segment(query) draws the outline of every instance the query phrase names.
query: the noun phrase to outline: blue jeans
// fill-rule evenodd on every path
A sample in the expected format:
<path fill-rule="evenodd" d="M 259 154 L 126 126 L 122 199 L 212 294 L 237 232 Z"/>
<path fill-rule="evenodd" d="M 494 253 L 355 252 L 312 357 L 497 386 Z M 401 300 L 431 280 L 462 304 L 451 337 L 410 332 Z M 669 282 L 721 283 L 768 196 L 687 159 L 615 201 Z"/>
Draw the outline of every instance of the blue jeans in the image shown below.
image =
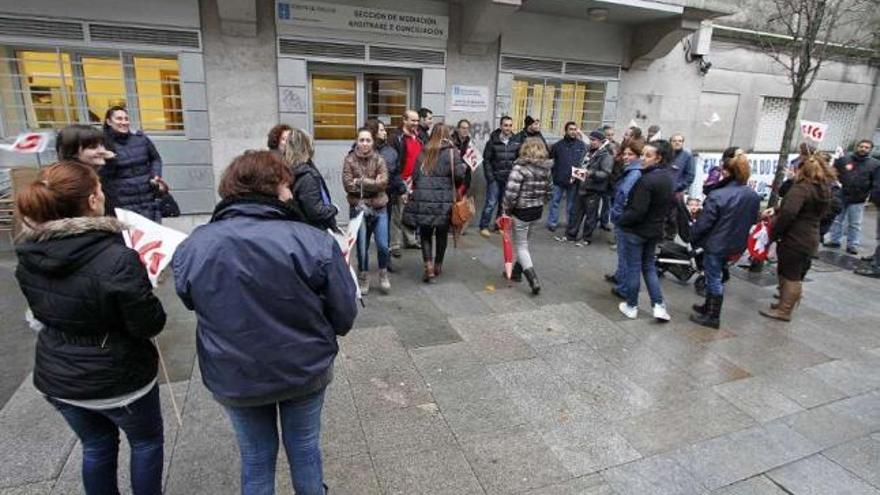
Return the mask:
<path fill-rule="evenodd" d="M 389 223 L 387 207 L 378 210 L 375 216 L 365 217 L 361 227 L 358 233 L 357 246 L 357 252 L 358 268 L 361 272 L 369 270 L 369 251 L 371 237 L 376 239 L 378 263 L 380 269 L 384 269 L 388 266 L 390 258 L 389 241 Z M 353 207 L 350 211 L 350 218 L 356 217 L 357 212 Z"/>
<path fill-rule="evenodd" d="M 614 232 L 617 245 L 617 268 L 615 272 L 615 277 L 617 281 L 616 289 L 621 293 L 625 293 L 625 286 L 627 269 L 626 244 L 622 241 L 623 231 L 618 226 L 614 226 Z"/>
<path fill-rule="evenodd" d="M 559 208 L 564 195 L 566 202 L 566 223 L 571 223 L 574 201 L 574 197 L 577 190 L 576 184 L 571 184 L 567 187 L 565 187 L 554 184 L 553 187 L 552 197 L 549 206 L 549 210 L 547 220 L 547 227 L 557 228 L 560 215 Z"/>
<path fill-rule="evenodd" d="M 723 296 L 723 270 L 726 263 L 726 257 L 722 255 L 705 253 L 703 255 L 703 268 L 706 284 L 706 294 L 712 296 Z"/>
<path fill-rule="evenodd" d="M 480 229 L 488 229 L 493 220 L 493 214 L 495 214 L 498 204 L 505 193 L 506 185 L 506 181 L 501 181 L 493 179 L 487 183 L 486 198 L 479 225 Z"/>
<path fill-rule="evenodd" d="M 130 467 L 131 487 L 134 495 L 158 495 L 162 493 L 162 481 L 164 450 L 164 437 L 158 386 L 155 386 L 149 393 L 127 406 L 108 410 L 95 410 L 87 409 L 48 398 L 49 402 L 60 412 L 82 443 L 83 458 L 81 471 L 85 494 L 92 495 L 118 494 L 117 471 L 120 429 L 124 431 L 131 447 Z"/>
<path fill-rule="evenodd" d="M 613 199 L 613 192 L 607 192 L 602 195 L 602 201 L 600 213 L 600 218 L 599 222 L 601 226 L 608 226 L 610 223 L 610 217 L 611 203 Z"/>
<path fill-rule="evenodd" d="M 644 277 L 652 305 L 660 304 L 664 302 L 655 263 L 657 240 L 644 238 L 632 233 L 621 231 L 621 236 L 618 240 L 618 249 L 624 244 L 626 265 L 625 272 L 625 281 L 623 293 L 627 299 L 627 303 L 631 306 L 637 306 L 640 287 L 640 277 Z"/>
<path fill-rule="evenodd" d="M 861 227 L 865 205 L 864 203 L 856 203 L 854 204 L 847 204 L 841 213 L 835 219 L 831 227 L 829 234 L 832 242 L 839 244 L 842 241 L 844 222 L 847 226 L 847 248 L 855 249 L 860 245 Z"/>
<path fill-rule="evenodd" d="M 279 445 L 278 432 L 278 419 L 280 411 L 281 434 L 288 460 L 294 490 L 297 495 L 324 495 L 320 436 L 321 414 L 326 388 L 314 394 L 281 402 L 255 407 L 225 407 L 237 437 L 241 459 L 241 495 L 271 495 L 275 493 L 275 476 Z"/>

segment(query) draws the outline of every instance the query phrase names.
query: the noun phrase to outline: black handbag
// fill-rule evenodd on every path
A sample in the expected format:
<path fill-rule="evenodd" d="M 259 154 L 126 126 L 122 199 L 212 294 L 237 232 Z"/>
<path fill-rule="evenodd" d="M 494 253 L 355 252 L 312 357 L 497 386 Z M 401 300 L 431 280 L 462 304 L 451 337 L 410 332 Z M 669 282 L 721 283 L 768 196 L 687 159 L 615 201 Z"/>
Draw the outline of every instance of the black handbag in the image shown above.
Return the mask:
<path fill-rule="evenodd" d="M 160 213 L 162 218 L 168 218 L 179 217 L 181 213 L 178 203 L 169 192 L 158 194 L 157 199 L 159 205 Z"/>

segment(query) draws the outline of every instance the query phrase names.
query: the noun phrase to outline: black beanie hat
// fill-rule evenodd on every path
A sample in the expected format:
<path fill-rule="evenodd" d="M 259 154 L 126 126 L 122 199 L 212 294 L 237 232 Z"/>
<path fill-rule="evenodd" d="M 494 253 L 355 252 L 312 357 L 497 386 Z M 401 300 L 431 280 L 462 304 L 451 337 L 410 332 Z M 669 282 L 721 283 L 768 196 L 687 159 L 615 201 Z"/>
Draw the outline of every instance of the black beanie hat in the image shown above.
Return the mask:
<path fill-rule="evenodd" d="M 527 128 L 537 120 L 535 119 L 529 115 L 527 115 L 524 120 L 524 127 Z"/>

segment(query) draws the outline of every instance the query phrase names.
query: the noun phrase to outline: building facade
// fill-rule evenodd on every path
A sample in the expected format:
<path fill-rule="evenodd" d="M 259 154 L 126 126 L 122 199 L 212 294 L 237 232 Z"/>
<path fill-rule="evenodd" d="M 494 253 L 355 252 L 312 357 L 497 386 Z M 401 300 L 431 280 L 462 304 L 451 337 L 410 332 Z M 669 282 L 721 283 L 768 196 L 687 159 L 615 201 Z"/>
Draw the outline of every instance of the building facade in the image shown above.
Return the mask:
<path fill-rule="evenodd" d="M 765 55 L 742 41 L 741 30 L 724 27 L 723 16 L 731 13 L 726 2 L 707 0 L 528 0 L 277 0 L 89 0 L 0 0 L 0 139 L 28 130 L 55 129 L 74 122 L 99 124 L 107 107 L 121 103 L 131 110 L 134 125 L 154 139 L 165 163 L 165 175 L 185 213 L 206 214 L 213 209 L 217 179 L 232 157 L 246 149 L 265 147 L 267 129 L 282 121 L 308 130 L 316 139 L 316 163 L 328 179 L 334 199 L 341 202 L 341 167 L 360 124 L 375 116 L 396 127 L 405 108 L 427 107 L 448 124 L 469 118 L 477 141 L 484 143 L 502 115 L 511 115 L 518 128 L 527 114 L 540 119 L 547 140 L 557 139 L 569 119 L 588 129 L 609 123 L 621 132 L 626 125 L 660 124 L 664 136 L 681 131 L 693 149 L 710 154 L 733 144 L 757 152 L 775 152 L 779 145 L 790 93 L 786 78 Z M 807 95 L 801 118 L 829 123 L 827 148 L 877 134 L 880 106 L 877 68 L 865 63 L 829 62 Z M 3 165 L 34 162 L 33 156 L 2 154 Z M 54 159 L 49 151 L 40 157 L 42 164 Z"/>

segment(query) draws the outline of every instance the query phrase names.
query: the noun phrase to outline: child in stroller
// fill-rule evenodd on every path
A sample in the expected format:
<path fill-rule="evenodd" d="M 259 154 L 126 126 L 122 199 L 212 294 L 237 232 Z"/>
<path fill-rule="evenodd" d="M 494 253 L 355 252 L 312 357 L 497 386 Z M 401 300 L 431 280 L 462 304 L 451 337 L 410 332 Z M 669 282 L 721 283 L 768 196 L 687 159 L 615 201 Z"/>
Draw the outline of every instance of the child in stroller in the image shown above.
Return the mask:
<path fill-rule="evenodd" d="M 684 201 L 677 201 L 674 207 L 679 235 L 684 244 L 673 241 L 666 241 L 659 244 L 656 262 L 658 274 L 662 275 L 668 272 L 681 282 L 687 282 L 696 274 L 698 275 L 694 283 L 696 293 L 705 295 L 705 278 L 702 272 L 702 249 L 694 249 L 691 245 L 690 229 L 700 212 L 701 208 L 700 198 L 692 197 Z M 726 265 L 723 269 L 723 283 L 729 279 L 729 272 Z"/>

